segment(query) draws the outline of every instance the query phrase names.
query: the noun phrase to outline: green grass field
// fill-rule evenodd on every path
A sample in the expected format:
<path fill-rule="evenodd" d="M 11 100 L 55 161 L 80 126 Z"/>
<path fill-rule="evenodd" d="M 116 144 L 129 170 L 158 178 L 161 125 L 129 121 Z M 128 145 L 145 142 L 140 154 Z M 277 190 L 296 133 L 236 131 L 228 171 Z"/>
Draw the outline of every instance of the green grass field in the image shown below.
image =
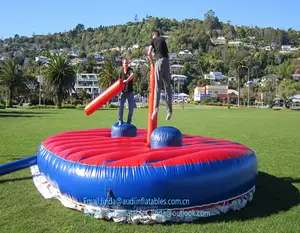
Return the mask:
<path fill-rule="evenodd" d="M 239 232 L 300 232 L 300 199 L 299 195 L 300 181 L 300 111 L 283 110 L 277 111 L 269 109 L 237 109 L 215 108 L 175 109 L 172 120 L 168 122 L 165 119 L 165 109 L 162 108 L 159 114 L 159 125 L 172 125 L 186 133 L 232 140 L 245 144 L 255 151 L 258 158 L 259 170 L 256 193 L 252 202 L 247 205 L 242 211 L 234 212 L 221 216 L 204 219 L 191 223 L 180 224 L 142 225 L 121 225 L 117 223 L 100 220 L 92 219 L 79 212 L 63 207 L 58 200 L 45 200 L 37 190 L 32 180 L 30 170 L 26 169 L 0 177 L 0 232 L 11 232 L 15 233 L 28 232 L 128 232 L 190 232 Z M 17 111 L 5 110 L 0 111 L 0 164 L 2 164 L 35 154 L 40 143 L 48 137 L 54 134 L 69 130 L 110 127 L 117 119 L 117 109 L 107 110 L 100 110 L 88 117 L 83 110 L 21 110 Z M 139 128 L 147 128 L 147 109 L 136 109 L 134 113 L 134 124 Z"/>

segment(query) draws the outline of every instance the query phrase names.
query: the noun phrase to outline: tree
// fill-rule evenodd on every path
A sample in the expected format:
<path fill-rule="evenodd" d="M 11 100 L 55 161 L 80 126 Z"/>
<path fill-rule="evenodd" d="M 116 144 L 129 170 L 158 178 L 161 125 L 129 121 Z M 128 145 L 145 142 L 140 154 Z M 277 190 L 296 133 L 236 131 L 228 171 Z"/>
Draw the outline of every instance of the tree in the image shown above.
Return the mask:
<path fill-rule="evenodd" d="M 137 93 L 143 93 L 144 91 L 148 91 L 148 84 L 150 76 L 149 66 L 143 65 L 136 67 L 133 72 L 134 72 L 134 85 Z"/>
<path fill-rule="evenodd" d="M 113 66 L 113 63 L 110 61 L 105 61 L 104 65 L 101 71 L 100 70 L 99 79 L 99 87 L 102 88 L 107 88 L 113 84 L 117 79 L 117 75 L 118 75 L 116 71 Z"/>
<path fill-rule="evenodd" d="M 113 65 L 112 61 L 106 60 L 104 64 L 103 68 L 100 72 L 99 76 L 98 77 L 99 83 L 99 87 L 101 88 L 105 88 L 105 89 L 112 85 L 116 80 L 117 80 L 118 76 L 117 70 L 115 70 Z"/>
<path fill-rule="evenodd" d="M 275 97 L 276 86 L 276 82 L 273 76 L 274 75 L 268 75 L 264 77 L 266 78 L 266 80 L 259 88 L 259 92 L 262 93 L 264 93 L 264 102 L 270 105 L 272 105 Z"/>
<path fill-rule="evenodd" d="M 62 55 L 52 54 L 54 55 L 51 55 L 47 62 L 47 64 L 44 73 L 45 78 L 45 82 L 49 92 L 57 97 L 57 106 L 60 110 L 62 107 L 63 96 L 68 92 L 71 92 L 73 89 L 76 81 L 76 77 L 75 72 L 71 65 L 70 66 L 70 61 L 66 59 L 66 57 Z"/>
<path fill-rule="evenodd" d="M 81 51 L 79 55 L 78 54 L 78 58 L 86 58 L 87 56 L 86 52 L 85 51 Z"/>
<path fill-rule="evenodd" d="M 220 25 L 218 17 L 215 16 L 215 12 L 213 10 L 209 10 L 205 15 L 204 20 L 204 24 L 209 31 L 211 30 L 218 29 Z"/>
<path fill-rule="evenodd" d="M 286 61 L 284 62 L 278 66 L 276 68 L 276 72 L 277 76 L 281 79 L 291 79 L 292 72 L 293 68 L 293 66 L 294 65 L 290 64 L 290 61 Z"/>
<path fill-rule="evenodd" d="M 78 93 L 79 100 L 80 98 L 84 103 L 88 101 L 87 100 L 91 99 L 90 98 L 90 95 L 88 94 L 86 89 L 81 89 Z"/>
<path fill-rule="evenodd" d="M 26 74 L 24 78 L 25 78 L 25 84 L 24 93 L 24 97 L 28 99 L 30 103 L 33 100 L 38 98 L 39 84 L 36 77 L 35 77 L 31 75 Z"/>
<path fill-rule="evenodd" d="M 285 80 L 281 81 L 281 82 L 279 86 L 279 94 L 281 98 L 286 102 L 284 103 L 287 103 L 289 98 L 295 94 L 296 94 L 296 89 L 294 85 L 293 81 L 289 80 Z"/>
<path fill-rule="evenodd" d="M 230 66 L 232 71 L 232 73 L 236 74 L 238 82 L 238 92 L 240 96 L 240 79 L 242 73 L 243 75 L 243 72 L 241 68 L 245 65 L 245 58 L 247 57 L 248 53 L 244 50 L 236 50 L 231 58 Z M 243 80 L 242 83 L 244 83 Z"/>
<path fill-rule="evenodd" d="M 76 31 L 83 31 L 84 29 L 84 25 L 82 24 L 77 24 L 75 28 Z"/>
<path fill-rule="evenodd" d="M 18 96 L 19 91 L 24 87 L 24 82 L 23 73 L 20 66 L 13 60 L 7 60 L 9 61 L 5 61 L 0 71 L 0 83 L 1 83 L 8 88 L 9 92 L 9 106 L 12 106 L 12 102 L 13 98 Z"/>

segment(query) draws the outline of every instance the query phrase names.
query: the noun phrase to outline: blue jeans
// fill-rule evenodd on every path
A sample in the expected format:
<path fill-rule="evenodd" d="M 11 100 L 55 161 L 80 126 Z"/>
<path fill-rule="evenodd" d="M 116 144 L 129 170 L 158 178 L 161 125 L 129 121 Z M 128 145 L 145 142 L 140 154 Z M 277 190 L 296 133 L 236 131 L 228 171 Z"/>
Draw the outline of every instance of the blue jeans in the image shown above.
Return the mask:
<path fill-rule="evenodd" d="M 122 92 L 121 95 L 120 101 L 119 112 L 118 121 L 123 123 L 123 117 L 124 107 L 126 99 L 128 100 L 128 108 L 129 110 L 127 119 L 127 123 L 130 124 L 131 124 L 132 121 L 133 111 L 135 107 L 135 103 L 134 96 L 133 92 L 129 92 L 129 93 Z"/>

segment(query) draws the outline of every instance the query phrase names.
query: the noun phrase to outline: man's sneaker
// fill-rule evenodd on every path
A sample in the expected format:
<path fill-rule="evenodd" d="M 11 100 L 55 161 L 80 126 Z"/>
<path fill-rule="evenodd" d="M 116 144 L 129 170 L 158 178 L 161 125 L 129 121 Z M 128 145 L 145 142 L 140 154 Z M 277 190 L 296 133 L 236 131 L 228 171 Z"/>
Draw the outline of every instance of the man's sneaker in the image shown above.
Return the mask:
<path fill-rule="evenodd" d="M 171 116 L 172 116 L 172 112 L 168 112 L 166 119 L 166 120 L 170 120 Z"/>
<path fill-rule="evenodd" d="M 123 122 L 119 120 L 118 123 L 119 126 L 123 124 Z"/>
<path fill-rule="evenodd" d="M 155 108 L 152 114 L 152 120 L 154 120 L 159 110 L 158 108 Z"/>

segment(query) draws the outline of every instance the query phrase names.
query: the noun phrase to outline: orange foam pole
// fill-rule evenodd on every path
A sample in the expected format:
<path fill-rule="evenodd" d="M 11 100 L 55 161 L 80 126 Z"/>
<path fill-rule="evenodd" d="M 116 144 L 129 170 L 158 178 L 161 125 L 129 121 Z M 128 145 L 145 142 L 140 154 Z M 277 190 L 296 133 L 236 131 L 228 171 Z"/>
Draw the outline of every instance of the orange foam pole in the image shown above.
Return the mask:
<path fill-rule="evenodd" d="M 85 111 L 86 115 L 90 115 L 100 108 L 110 100 L 121 92 L 124 88 L 123 80 L 121 79 L 119 79 L 114 83 L 96 98 L 89 103 L 85 108 Z"/>
<path fill-rule="evenodd" d="M 147 137 L 147 141 L 146 146 L 150 147 L 150 141 L 153 130 L 157 128 L 158 114 L 156 116 L 154 120 L 152 120 L 152 114 L 154 110 L 154 101 L 155 83 L 155 70 L 153 66 L 151 66 L 150 71 L 150 89 L 148 97 L 148 120 Z"/>

